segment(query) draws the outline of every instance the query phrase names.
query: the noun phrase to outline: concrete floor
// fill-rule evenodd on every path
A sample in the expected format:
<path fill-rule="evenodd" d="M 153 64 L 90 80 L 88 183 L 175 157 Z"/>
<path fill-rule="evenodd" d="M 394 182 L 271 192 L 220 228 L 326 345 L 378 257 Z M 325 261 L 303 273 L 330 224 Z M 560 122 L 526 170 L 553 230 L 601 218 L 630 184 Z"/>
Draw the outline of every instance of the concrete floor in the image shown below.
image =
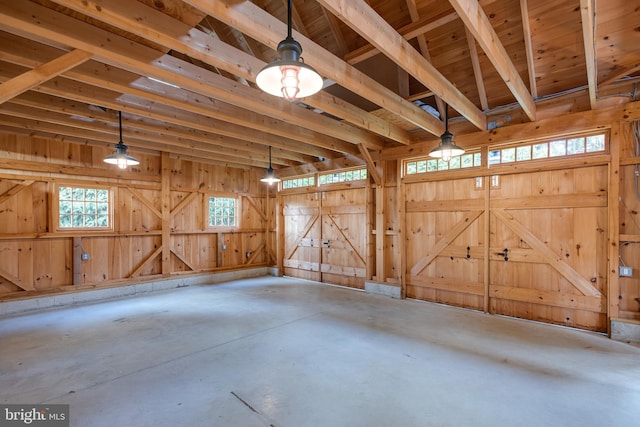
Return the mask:
<path fill-rule="evenodd" d="M 505 318 L 411 300 L 402 301 L 342 288 L 289 279 L 266 277 L 210 286 L 196 286 L 131 298 L 46 311 L 0 319 L 0 403 L 70 403 L 71 426 L 139 427 L 268 426 L 640 426 L 640 349 L 596 334 Z"/>

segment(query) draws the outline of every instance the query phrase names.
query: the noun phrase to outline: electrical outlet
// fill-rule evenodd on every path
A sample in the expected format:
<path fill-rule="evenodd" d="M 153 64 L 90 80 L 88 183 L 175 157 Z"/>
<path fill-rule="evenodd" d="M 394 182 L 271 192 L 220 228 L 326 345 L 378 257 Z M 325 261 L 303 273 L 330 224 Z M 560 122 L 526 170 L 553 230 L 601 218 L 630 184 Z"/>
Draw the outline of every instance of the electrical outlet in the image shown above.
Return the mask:
<path fill-rule="evenodd" d="M 622 277 L 632 277 L 633 275 L 633 271 L 632 267 L 624 266 L 620 266 L 619 269 L 619 276 Z"/>
<path fill-rule="evenodd" d="M 82 261 L 86 261 L 90 260 L 90 254 L 88 253 L 82 253 L 81 255 L 81 259 Z"/>

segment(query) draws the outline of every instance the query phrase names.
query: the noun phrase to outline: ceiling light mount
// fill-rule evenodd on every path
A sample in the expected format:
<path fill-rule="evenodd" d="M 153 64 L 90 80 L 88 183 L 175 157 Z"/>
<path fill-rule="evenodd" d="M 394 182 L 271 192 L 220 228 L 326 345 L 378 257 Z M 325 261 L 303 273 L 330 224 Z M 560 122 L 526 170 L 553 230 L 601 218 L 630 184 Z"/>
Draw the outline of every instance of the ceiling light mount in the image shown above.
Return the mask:
<path fill-rule="evenodd" d="M 274 96 L 282 97 L 287 100 L 291 101 L 313 95 L 323 88 L 323 79 L 312 67 L 306 64 L 301 56 L 302 47 L 292 36 L 292 0 L 288 0 L 288 12 L 287 37 L 278 44 L 277 50 L 279 58 L 262 69 L 256 77 L 256 83 L 261 90 Z"/>
<path fill-rule="evenodd" d="M 104 162 L 110 164 L 117 165 L 121 169 L 125 169 L 129 166 L 134 166 L 140 163 L 137 159 L 127 153 L 127 146 L 122 140 L 122 114 L 119 110 L 119 134 L 120 138 L 118 143 L 115 146 L 116 151 L 109 155 L 104 158 Z"/>
<path fill-rule="evenodd" d="M 442 159 L 444 162 L 448 162 L 453 157 L 462 155 L 465 151 L 464 149 L 456 145 L 453 139 L 453 134 L 449 132 L 448 127 L 448 111 L 449 107 L 446 103 L 445 118 L 445 132 L 441 136 L 441 140 L 440 144 L 429 153 L 429 156 Z"/>
<path fill-rule="evenodd" d="M 266 183 L 271 186 L 274 183 L 280 182 L 281 180 L 280 178 L 275 175 L 275 171 L 272 167 L 271 148 L 271 146 L 269 146 L 269 166 L 267 170 L 267 174 L 259 181 Z"/>

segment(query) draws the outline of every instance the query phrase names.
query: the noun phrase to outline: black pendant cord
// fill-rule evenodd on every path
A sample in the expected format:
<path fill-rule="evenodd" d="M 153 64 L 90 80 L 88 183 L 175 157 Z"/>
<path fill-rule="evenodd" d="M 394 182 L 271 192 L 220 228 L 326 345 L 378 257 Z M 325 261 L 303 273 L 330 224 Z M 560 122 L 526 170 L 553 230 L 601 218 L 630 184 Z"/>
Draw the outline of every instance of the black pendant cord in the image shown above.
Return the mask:
<path fill-rule="evenodd" d="M 291 39 L 292 37 L 292 0 L 289 0 L 288 3 L 288 34 L 288 38 Z"/>
<path fill-rule="evenodd" d="M 448 114 L 449 108 L 448 102 L 447 104 L 446 102 L 445 113 L 445 132 L 448 132 L 448 120 L 449 112 Z"/>
<path fill-rule="evenodd" d="M 122 133 L 122 115 L 120 110 L 119 113 L 119 127 L 120 143 L 123 144 Z"/>
<path fill-rule="evenodd" d="M 272 166 L 272 162 L 271 151 L 271 146 L 269 146 L 269 167 L 271 170 Z"/>

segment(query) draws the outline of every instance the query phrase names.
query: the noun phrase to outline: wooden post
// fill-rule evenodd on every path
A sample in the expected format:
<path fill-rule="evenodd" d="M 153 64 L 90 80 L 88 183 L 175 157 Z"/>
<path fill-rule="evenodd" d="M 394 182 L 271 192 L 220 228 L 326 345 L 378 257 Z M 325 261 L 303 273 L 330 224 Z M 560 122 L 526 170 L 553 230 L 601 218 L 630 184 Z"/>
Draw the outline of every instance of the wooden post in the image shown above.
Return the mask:
<path fill-rule="evenodd" d="M 171 232 L 170 228 L 171 216 L 171 203 L 170 182 L 171 174 L 169 153 L 165 152 L 162 152 L 161 159 L 161 189 L 162 211 L 162 238 L 161 242 L 162 246 L 162 254 L 161 258 L 162 276 L 168 276 L 171 272 Z"/>
<path fill-rule="evenodd" d="M 377 185 L 375 191 L 375 220 L 376 238 L 375 242 L 376 246 L 376 266 L 375 271 L 376 277 L 376 281 L 383 284 L 386 280 L 385 261 L 385 252 L 384 248 L 385 238 L 385 212 L 384 208 L 385 204 L 385 197 L 386 193 L 384 185 Z"/>
<path fill-rule="evenodd" d="M 277 258 L 278 276 L 283 276 L 284 272 L 284 250 L 285 242 L 284 215 L 284 207 L 282 198 L 278 192 L 277 196 L 276 217 L 277 224 L 276 222 L 277 248 Z"/>
<path fill-rule="evenodd" d="M 610 140 L 609 144 L 610 148 L 611 159 L 608 172 L 608 248 L 608 285 L 607 296 L 608 300 L 607 329 L 609 336 L 611 335 L 611 320 L 619 317 L 620 308 L 619 304 L 620 286 L 618 274 L 619 264 L 620 237 L 619 226 L 620 169 L 621 131 L 621 126 L 620 122 L 614 122 L 611 127 Z"/>
<path fill-rule="evenodd" d="M 398 160 L 397 165 L 396 183 L 397 181 L 397 195 L 398 221 L 397 226 L 398 250 L 401 255 L 400 258 L 400 274 L 401 296 L 402 299 L 406 298 L 406 271 L 407 267 L 406 262 L 406 235 L 405 231 L 406 227 L 406 196 L 403 181 L 403 162 Z"/>

